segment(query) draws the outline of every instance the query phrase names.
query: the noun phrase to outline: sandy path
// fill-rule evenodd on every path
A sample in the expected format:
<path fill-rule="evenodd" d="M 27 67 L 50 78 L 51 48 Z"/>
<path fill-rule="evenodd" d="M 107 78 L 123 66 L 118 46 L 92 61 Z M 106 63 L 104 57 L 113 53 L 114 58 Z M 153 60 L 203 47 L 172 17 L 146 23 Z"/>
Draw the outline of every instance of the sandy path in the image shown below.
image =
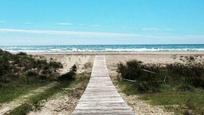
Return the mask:
<path fill-rule="evenodd" d="M 12 101 L 8 103 L 3 103 L 0 107 L 0 115 L 2 115 L 16 108 L 17 107 L 18 107 L 29 100 L 29 98 L 35 95 L 37 95 L 43 92 L 47 89 L 51 88 L 57 85 L 57 82 L 53 82 L 55 83 L 51 83 L 45 86 L 43 86 L 29 92 L 29 93 L 19 97 Z"/>
<path fill-rule="evenodd" d="M 79 100 L 80 97 L 76 96 L 77 95 L 82 95 L 83 91 L 84 90 L 80 88 L 79 89 L 76 85 L 75 88 L 70 91 L 72 92 L 68 91 L 70 89 L 65 89 L 65 91 L 60 93 L 58 93 L 54 95 L 46 101 L 45 102 L 41 102 L 41 106 L 43 106 L 39 109 L 41 110 L 36 110 L 32 111 L 27 115 L 70 115 L 76 105 L 78 100 Z M 78 93 L 74 95 L 73 96 L 73 92 Z"/>
<path fill-rule="evenodd" d="M 71 88 L 64 89 L 64 91 L 56 94 L 52 96 L 52 97 L 45 101 L 40 103 L 41 108 L 38 110 L 31 111 L 28 115 L 70 115 L 74 109 L 77 104 L 77 103 L 84 91 L 87 83 L 83 82 L 84 83 L 73 84 L 73 86 L 69 86 L 73 88 L 69 89 Z"/>

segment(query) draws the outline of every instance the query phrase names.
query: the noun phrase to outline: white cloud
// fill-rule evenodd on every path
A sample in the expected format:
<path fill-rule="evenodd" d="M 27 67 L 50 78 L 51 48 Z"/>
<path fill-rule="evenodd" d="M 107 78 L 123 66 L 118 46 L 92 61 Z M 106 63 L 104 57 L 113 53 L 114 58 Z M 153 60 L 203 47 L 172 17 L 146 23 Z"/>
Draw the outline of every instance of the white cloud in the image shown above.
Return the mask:
<path fill-rule="evenodd" d="M 7 36 L 11 38 L 18 36 L 20 38 L 32 38 L 36 37 L 45 38 L 58 38 L 56 39 L 63 38 L 69 38 L 69 40 L 70 42 L 70 39 L 74 39 L 76 43 L 79 40 L 83 40 L 91 42 L 93 41 L 97 43 L 102 43 L 106 41 L 112 43 L 112 42 L 116 43 L 119 41 L 123 41 L 120 43 L 159 43 L 204 43 L 204 35 L 188 34 L 179 35 L 173 34 L 153 34 L 149 33 L 144 34 L 124 33 L 104 32 L 95 32 L 75 31 L 63 31 L 51 30 L 47 30 L 19 29 L 14 29 L 0 28 L 0 33 L 8 33 Z M 0 36 L 0 39 L 5 37 Z"/>
<path fill-rule="evenodd" d="M 112 37 L 110 36 L 119 37 L 137 37 L 141 35 L 137 34 L 123 33 L 104 32 L 92 32 L 76 31 L 65 31 L 49 30 L 37 30 L 21 29 L 14 29 L 0 28 L 0 32 L 4 32 L 5 34 L 5 32 L 16 33 L 25 33 L 38 34 L 42 34 L 57 35 L 71 35 L 82 36 L 87 37 L 91 36 L 89 37 L 98 36 L 108 36 Z"/>
<path fill-rule="evenodd" d="M 199 34 L 180 34 L 180 35 L 172 33 L 152 34 L 151 32 L 145 33 L 136 34 L 128 33 L 124 33 L 104 32 L 95 32 L 75 31 L 65 31 L 49 30 L 19 29 L 0 28 L 0 40 L 1 40 L 0 44 L 5 45 L 17 44 L 21 45 L 23 44 L 27 45 L 26 39 L 31 44 L 61 44 L 110 44 L 150 44 L 154 43 L 158 44 L 169 43 L 167 44 L 174 43 L 204 43 L 204 36 L 203 34 L 197 35 Z"/>
<path fill-rule="evenodd" d="M 64 26 L 69 26 L 74 24 L 67 22 L 60 22 L 58 23 L 57 24 L 57 25 Z"/>

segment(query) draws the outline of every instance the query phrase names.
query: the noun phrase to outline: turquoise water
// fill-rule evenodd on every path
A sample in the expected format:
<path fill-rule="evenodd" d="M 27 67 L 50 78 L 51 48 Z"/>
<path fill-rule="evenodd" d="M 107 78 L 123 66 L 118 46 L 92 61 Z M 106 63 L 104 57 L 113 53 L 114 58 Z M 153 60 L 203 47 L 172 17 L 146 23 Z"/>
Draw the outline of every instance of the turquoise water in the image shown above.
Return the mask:
<path fill-rule="evenodd" d="M 161 45 L 51 45 L 33 46 L 0 46 L 0 48 L 8 51 L 15 52 L 67 52 L 80 51 L 84 52 L 86 51 L 90 52 L 97 51 L 101 51 L 101 52 L 105 51 L 109 52 L 114 51 L 151 51 L 204 51 L 204 44 L 164 44 L 166 45 L 159 44 Z"/>

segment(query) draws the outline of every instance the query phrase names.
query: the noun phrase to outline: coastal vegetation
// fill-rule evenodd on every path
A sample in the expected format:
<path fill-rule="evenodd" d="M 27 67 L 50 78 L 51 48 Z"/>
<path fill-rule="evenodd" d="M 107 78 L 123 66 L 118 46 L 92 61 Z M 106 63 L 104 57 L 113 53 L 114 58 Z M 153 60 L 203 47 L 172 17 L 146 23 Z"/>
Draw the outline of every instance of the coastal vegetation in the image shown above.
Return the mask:
<path fill-rule="evenodd" d="M 59 62 L 54 61 L 53 59 L 47 60 L 41 57 L 35 57 L 22 52 L 15 54 L 10 53 L 6 51 L 0 50 L 0 113 L 5 103 L 9 104 L 11 102 L 12 106 L 15 106 L 8 111 L 4 114 L 13 115 L 21 115 L 29 113 L 31 111 L 41 108 L 41 102 L 48 99 L 58 93 L 65 95 L 70 94 L 68 95 L 77 94 L 78 99 L 82 92 L 85 88 L 90 76 L 90 72 L 85 71 L 85 72 L 77 74 L 77 66 L 73 65 L 71 68 L 67 68 L 67 73 L 62 75 L 57 71 L 64 66 Z M 88 70 L 93 65 L 86 65 Z M 75 88 L 76 86 L 80 86 L 80 88 Z M 65 90 L 68 88 L 70 90 Z"/>
<path fill-rule="evenodd" d="M 52 81 L 56 79 L 59 74 L 56 69 L 62 68 L 62 64 L 58 62 L 52 61 L 47 62 L 46 60 L 42 59 L 36 59 L 31 56 L 21 52 L 16 54 L 12 54 L 6 51 L 0 50 L 0 103 L 10 101 L 19 96 L 26 93 L 31 90 L 37 88 L 37 87 L 45 85 Z"/>
<path fill-rule="evenodd" d="M 118 84 L 124 93 L 128 95 L 133 95 L 137 94 L 142 96 L 139 98 L 146 100 L 150 100 L 151 105 L 152 104 L 165 106 L 166 110 L 173 111 L 178 114 L 203 114 L 204 112 L 204 73 L 204 61 L 196 56 L 180 56 L 181 63 L 176 63 L 163 65 L 157 64 L 145 64 L 140 61 L 134 60 L 129 61 L 125 63 L 119 63 L 117 67 L 117 72 L 119 73 L 118 80 Z"/>
<path fill-rule="evenodd" d="M 63 67 L 61 63 L 50 60 L 49 62 L 43 59 L 36 59 L 31 56 L 21 52 L 16 54 L 12 54 L 6 51 L 0 50 L 0 64 L 1 62 L 0 69 L 0 80 L 2 88 L 3 86 L 2 82 L 3 83 L 7 83 L 12 82 L 18 80 L 19 82 L 23 82 L 28 83 L 32 81 L 32 82 L 36 80 L 51 80 L 56 79 L 57 75 L 58 77 L 57 69 L 58 69 Z"/>

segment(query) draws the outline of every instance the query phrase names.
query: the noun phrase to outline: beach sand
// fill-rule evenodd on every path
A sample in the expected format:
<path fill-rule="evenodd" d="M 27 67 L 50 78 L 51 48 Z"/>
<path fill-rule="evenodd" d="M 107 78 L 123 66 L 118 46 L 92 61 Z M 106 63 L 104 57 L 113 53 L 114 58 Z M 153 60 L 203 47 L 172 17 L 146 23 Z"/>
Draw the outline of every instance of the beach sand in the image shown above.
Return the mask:
<path fill-rule="evenodd" d="M 138 60 L 148 64 L 168 64 L 176 62 L 181 62 L 180 57 L 183 56 L 191 56 L 191 55 L 200 57 L 202 60 L 204 56 L 204 52 L 200 51 L 201 52 L 171 52 L 167 51 L 169 52 L 74 52 L 54 53 L 31 53 L 31 55 L 40 56 L 42 56 L 48 60 L 52 58 L 53 59 L 63 64 L 64 68 L 60 70 L 60 72 L 61 74 L 66 73 L 75 63 L 78 68 L 78 73 L 83 72 L 84 68 L 84 64 L 88 63 L 93 62 L 95 54 L 96 55 L 105 55 L 106 57 L 107 67 L 114 66 L 121 62 L 124 63 L 129 60 Z"/>
<path fill-rule="evenodd" d="M 46 60 L 50 60 L 52 59 L 58 62 L 62 63 L 63 67 L 63 68 L 59 70 L 60 74 L 63 74 L 69 71 L 72 66 L 75 65 L 77 66 L 77 72 L 80 73 L 84 72 L 85 68 L 85 66 L 84 65 L 89 63 L 93 63 L 94 57 L 93 55 L 82 55 L 78 54 L 80 55 L 64 54 L 53 54 L 55 53 L 51 54 L 42 53 L 40 54 L 31 54 L 37 57 L 45 58 Z"/>
<path fill-rule="evenodd" d="M 165 51 L 167 52 L 161 51 L 163 52 L 67 52 L 61 53 L 57 52 L 49 53 L 31 53 L 29 54 L 34 55 L 43 56 L 47 58 L 47 59 L 52 58 L 56 59 L 56 60 L 64 63 L 65 61 L 69 61 L 73 63 L 73 64 L 76 63 L 80 64 L 85 63 L 88 61 L 93 60 L 93 57 L 96 55 L 106 55 L 106 60 L 111 63 L 124 62 L 128 60 L 136 59 L 144 62 L 145 63 L 159 63 L 161 64 L 172 63 L 176 61 L 179 61 L 179 57 L 182 56 L 188 56 L 192 55 L 197 56 L 204 56 L 204 51 L 194 51 L 196 52 L 191 51 L 187 52 L 189 51 Z"/>
<path fill-rule="evenodd" d="M 167 64 L 176 62 L 180 62 L 180 56 L 202 56 L 202 57 L 204 56 L 204 52 L 136 52 L 134 53 L 124 53 L 113 55 L 108 55 L 107 54 L 106 59 L 108 63 L 106 64 L 110 65 L 115 64 L 121 62 L 123 63 L 129 60 L 138 60 L 144 62 L 142 63 L 157 64 Z"/>

